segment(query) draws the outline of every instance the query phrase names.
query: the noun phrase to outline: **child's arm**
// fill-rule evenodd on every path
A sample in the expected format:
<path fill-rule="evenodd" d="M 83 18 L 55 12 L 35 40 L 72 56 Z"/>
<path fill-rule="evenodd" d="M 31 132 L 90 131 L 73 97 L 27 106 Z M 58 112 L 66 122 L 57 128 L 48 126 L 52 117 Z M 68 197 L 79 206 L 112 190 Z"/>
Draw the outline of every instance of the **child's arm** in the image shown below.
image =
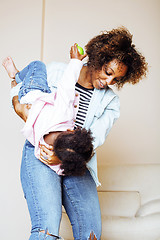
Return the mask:
<path fill-rule="evenodd" d="M 70 58 L 73 59 L 73 58 L 78 59 L 82 61 L 87 55 L 88 54 L 85 54 L 81 55 L 78 50 L 76 42 L 71 48 L 70 53 Z"/>
<path fill-rule="evenodd" d="M 57 90 L 57 94 L 55 104 L 57 106 L 61 104 L 61 105 L 63 104 L 64 108 L 70 102 L 74 100 L 75 98 L 75 85 L 78 80 L 80 72 L 83 66 L 82 60 L 86 57 L 86 54 L 82 55 L 79 53 L 76 42 L 71 48 L 70 53 L 70 57 L 71 59 L 65 70 L 61 80 L 58 83 Z"/>

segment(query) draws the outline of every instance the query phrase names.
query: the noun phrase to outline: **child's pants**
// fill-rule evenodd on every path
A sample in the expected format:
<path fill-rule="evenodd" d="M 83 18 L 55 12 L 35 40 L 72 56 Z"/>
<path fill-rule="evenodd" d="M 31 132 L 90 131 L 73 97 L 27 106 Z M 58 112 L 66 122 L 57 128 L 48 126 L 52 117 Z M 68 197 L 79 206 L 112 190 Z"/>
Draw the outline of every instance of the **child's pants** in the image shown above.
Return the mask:
<path fill-rule="evenodd" d="M 36 61 L 32 62 L 26 67 L 21 71 L 16 74 L 15 79 L 17 83 L 23 82 L 18 95 L 19 99 L 19 102 L 22 97 L 23 97 L 29 92 L 35 90 L 39 90 L 46 93 L 50 93 L 51 92 L 47 81 L 47 73 L 45 64 L 40 61 Z"/>

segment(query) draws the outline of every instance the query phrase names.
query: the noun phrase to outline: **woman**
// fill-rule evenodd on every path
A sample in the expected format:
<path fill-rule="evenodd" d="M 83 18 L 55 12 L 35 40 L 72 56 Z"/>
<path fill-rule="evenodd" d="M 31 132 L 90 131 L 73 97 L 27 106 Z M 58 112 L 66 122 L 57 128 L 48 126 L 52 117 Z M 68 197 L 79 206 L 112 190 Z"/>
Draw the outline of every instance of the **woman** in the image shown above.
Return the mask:
<path fill-rule="evenodd" d="M 59 176 L 44 164 L 37 160 L 34 156 L 34 147 L 27 141 L 24 147 L 22 160 L 21 173 L 21 179 L 25 197 L 29 208 L 32 224 L 32 228 L 30 240 L 46 239 L 57 239 L 53 236 L 59 234 L 59 228 L 61 217 L 61 206 L 63 204 L 71 222 L 73 231 L 74 239 L 79 239 L 84 240 L 89 238 L 91 231 L 95 234 L 98 240 L 101 236 L 101 217 L 99 203 L 96 188 L 99 184 L 97 176 L 97 165 L 96 154 L 92 157 L 87 166 L 88 168 L 84 176 L 77 177 Z M 94 149 L 103 144 L 114 122 L 119 116 L 119 99 L 109 86 L 115 84 L 119 89 L 127 82 L 134 84 L 138 82 L 142 77 L 146 75 L 147 68 L 147 64 L 144 57 L 137 51 L 132 43 L 132 35 L 124 28 L 118 28 L 101 34 L 91 40 L 85 47 L 88 58 L 87 64 L 82 67 L 76 87 L 81 96 L 75 126 L 81 126 L 91 130 L 94 140 Z M 52 92 L 56 91 L 57 82 L 60 81 L 66 65 L 57 63 L 52 63 L 48 68 L 48 82 Z M 27 114 L 27 106 L 18 104 L 17 95 L 13 99 L 13 105 L 17 114 L 25 121 Z M 52 157 L 52 152 L 50 149 L 42 148 L 42 158 L 48 158 L 47 163 Z"/>

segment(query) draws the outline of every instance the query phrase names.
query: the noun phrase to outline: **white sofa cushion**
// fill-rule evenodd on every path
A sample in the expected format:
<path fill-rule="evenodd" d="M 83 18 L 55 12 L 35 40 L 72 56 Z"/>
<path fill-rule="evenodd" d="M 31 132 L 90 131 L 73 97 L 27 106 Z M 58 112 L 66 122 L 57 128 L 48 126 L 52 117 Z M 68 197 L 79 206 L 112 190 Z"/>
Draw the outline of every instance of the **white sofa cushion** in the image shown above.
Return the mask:
<path fill-rule="evenodd" d="M 160 213 L 160 199 L 155 199 L 157 200 L 153 200 L 145 204 L 140 207 L 136 214 L 136 217 L 140 217 L 149 215 L 155 213 Z"/>
<path fill-rule="evenodd" d="M 98 171 L 99 179 L 102 185 L 102 186 L 98 188 L 99 190 L 104 191 L 137 191 L 140 193 L 141 199 L 141 205 L 142 205 L 154 199 L 160 199 L 160 188 L 158 183 L 160 182 L 160 164 L 145 164 L 143 165 L 129 165 L 117 166 L 119 165 L 113 166 L 100 166 L 98 167 Z"/>
<path fill-rule="evenodd" d="M 130 217 L 134 217 L 136 213 L 140 207 L 140 196 L 138 192 L 128 191 L 121 191 L 117 192 L 98 192 L 101 210 L 102 216 L 111 216 Z"/>
<path fill-rule="evenodd" d="M 102 217 L 102 239 L 105 240 L 158 240 L 160 237 L 160 213 L 156 214 L 149 215 L 145 217 L 132 218 L 114 217 Z"/>

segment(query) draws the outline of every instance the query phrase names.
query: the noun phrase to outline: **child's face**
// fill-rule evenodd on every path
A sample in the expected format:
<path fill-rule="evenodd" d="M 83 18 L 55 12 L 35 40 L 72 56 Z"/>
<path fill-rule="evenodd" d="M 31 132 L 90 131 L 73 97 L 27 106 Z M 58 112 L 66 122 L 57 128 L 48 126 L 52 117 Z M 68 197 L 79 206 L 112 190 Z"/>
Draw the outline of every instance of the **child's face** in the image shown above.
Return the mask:
<path fill-rule="evenodd" d="M 44 140 L 47 144 L 52 145 L 53 145 L 54 142 L 58 136 L 62 133 L 64 133 L 60 131 L 58 132 L 52 132 L 44 136 Z"/>

